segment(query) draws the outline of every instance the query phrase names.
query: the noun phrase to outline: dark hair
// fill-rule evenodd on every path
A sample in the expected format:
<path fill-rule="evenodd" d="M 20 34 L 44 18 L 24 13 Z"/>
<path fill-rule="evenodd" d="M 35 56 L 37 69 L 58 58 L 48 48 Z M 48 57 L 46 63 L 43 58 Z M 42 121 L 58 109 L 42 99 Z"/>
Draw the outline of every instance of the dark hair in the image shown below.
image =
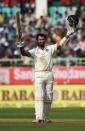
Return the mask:
<path fill-rule="evenodd" d="M 46 40 L 46 35 L 42 33 L 38 33 L 36 36 L 36 40 L 38 40 L 39 35 L 40 37 L 44 37 Z"/>

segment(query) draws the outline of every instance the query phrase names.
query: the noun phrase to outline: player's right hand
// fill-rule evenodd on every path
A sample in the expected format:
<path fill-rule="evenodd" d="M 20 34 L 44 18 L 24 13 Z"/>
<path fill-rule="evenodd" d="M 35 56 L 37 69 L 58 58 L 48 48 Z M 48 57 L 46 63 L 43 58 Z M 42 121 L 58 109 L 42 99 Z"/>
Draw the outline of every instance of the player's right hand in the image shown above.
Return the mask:
<path fill-rule="evenodd" d="M 17 40 L 16 45 L 18 48 L 25 46 L 24 45 L 24 41 L 21 41 Z"/>

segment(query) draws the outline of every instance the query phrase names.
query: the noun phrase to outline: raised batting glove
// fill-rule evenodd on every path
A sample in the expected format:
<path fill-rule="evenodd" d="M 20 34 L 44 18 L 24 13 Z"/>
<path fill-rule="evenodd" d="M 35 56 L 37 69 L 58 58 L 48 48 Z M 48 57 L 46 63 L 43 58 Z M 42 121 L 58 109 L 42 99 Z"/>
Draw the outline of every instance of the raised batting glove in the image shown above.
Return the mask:
<path fill-rule="evenodd" d="M 75 28 L 70 26 L 68 22 L 67 25 L 67 34 L 66 34 L 68 37 L 72 35 L 75 31 Z"/>
<path fill-rule="evenodd" d="M 76 31 L 77 26 L 79 21 L 78 17 L 75 15 L 69 15 L 67 18 L 67 33 L 65 37 L 60 41 L 60 44 L 61 46 L 66 44 L 68 41 L 71 35 L 73 35 Z"/>
<path fill-rule="evenodd" d="M 24 41 L 17 41 L 16 44 L 17 47 L 19 48 L 24 46 Z"/>

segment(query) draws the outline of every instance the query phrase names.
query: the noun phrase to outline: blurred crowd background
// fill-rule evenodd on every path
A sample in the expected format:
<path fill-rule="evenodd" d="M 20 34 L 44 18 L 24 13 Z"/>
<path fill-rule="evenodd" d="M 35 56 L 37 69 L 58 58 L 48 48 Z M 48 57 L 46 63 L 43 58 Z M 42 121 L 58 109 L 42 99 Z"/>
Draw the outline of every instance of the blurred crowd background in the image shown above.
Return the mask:
<path fill-rule="evenodd" d="M 61 58 L 70 57 L 85 57 L 85 0 L 73 0 L 75 1 L 69 0 L 48 0 L 48 14 L 39 18 L 36 18 L 35 13 L 36 6 L 35 4 L 35 0 L 0 0 L 0 59 L 6 58 L 15 59 L 13 58 L 20 59 L 21 57 L 20 52 L 18 48 L 16 48 L 16 29 L 15 16 L 16 12 L 20 12 L 21 16 L 21 23 L 23 38 L 25 41 L 26 46 L 28 46 L 31 48 L 35 46 L 35 38 L 37 33 L 45 33 L 47 37 L 47 43 L 45 44 L 55 44 L 56 42 L 60 42 L 61 39 L 65 36 L 66 32 L 66 19 L 68 15 L 75 14 L 79 17 L 79 21 L 78 30 L 76 34 L 74 34 L 74 35 L 67 45 L 66 45 L 56 53 L 57 57 L 63 57 Z"/>

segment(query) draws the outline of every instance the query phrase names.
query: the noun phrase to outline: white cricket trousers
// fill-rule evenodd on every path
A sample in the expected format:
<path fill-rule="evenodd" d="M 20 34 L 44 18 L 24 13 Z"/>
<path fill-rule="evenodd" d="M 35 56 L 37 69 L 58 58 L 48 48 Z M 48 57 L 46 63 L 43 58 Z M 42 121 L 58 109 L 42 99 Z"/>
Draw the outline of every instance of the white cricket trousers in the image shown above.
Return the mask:
<path fill-rule="evenodd" d="M 49 114 L 51 107 L 53 92 L 53 75 L 51 71 L 42 71 L 38 72 L 35 72 L 35 111 L 36 119 L 44 120 L 48 119 L 49 115 Z"/>

